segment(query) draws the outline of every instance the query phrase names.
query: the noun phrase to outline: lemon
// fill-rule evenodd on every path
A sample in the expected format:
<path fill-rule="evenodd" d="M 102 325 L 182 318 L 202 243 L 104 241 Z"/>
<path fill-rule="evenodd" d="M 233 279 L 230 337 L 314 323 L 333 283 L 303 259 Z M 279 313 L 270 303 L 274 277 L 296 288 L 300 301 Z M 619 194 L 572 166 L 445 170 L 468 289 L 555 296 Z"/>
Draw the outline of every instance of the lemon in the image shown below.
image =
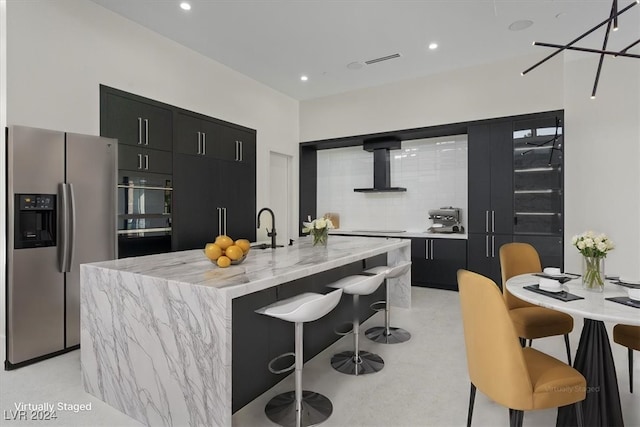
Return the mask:
<path fill-rule="evenodd" d="M 223 251 L 221 247 L 214 243 L 207 243 L 204 250 L 206 255 L 210 260 L 214 261 L 218 259 L 223 253 Z"/>
<path fill-rule="evenodd" d="M 244 255 L 243 251 L 239 246 L 233 245 L 228 247 L 225 251 L 225 255 L 232 260 L 236 260 L 240 259 Z"/>
<path fill-rule="evenodd" d="M 229 237 L 225 235 L 220 235 L 216 237 L 215 244 L 219 246 L 222 250 L 225 250 L 234 243 L 232 239 Z"/>
<path fill-rule="evenodd" d="M 231 262 L 230 258 L 224 255 L 221 255 L 217 260 L 217 265 L 222 268 L 224 268 L 228 267 L 231 263 Z"/>
<path fill-rule="evenodd" d="M 244 254 L 245 253 L 246 254 L 250 249 L 250 244 L 249 240 L 245 239 L 239 239 L 235 241 L 235 245 L 241 248 Z"/>

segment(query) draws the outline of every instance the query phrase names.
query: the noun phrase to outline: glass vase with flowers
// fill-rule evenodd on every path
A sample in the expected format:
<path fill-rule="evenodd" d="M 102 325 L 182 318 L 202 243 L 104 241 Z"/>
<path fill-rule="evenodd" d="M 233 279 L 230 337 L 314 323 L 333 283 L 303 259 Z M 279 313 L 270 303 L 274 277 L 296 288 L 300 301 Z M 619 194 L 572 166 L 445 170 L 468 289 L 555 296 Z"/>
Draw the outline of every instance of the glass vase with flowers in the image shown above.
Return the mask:
<path fill-rule="evenodd" d="M 604 234 L 597 234 L 592 231 L 588 231 L 579 235 L 573 236 L 572 243 L 579 251 L 583 255 L 582 264 L 582 284 L 585 289 L 598 292 L 603 292 L 605 279 L 604 264 L 604 260 L 608 252 L 614 249 L 614 243 Z"/>

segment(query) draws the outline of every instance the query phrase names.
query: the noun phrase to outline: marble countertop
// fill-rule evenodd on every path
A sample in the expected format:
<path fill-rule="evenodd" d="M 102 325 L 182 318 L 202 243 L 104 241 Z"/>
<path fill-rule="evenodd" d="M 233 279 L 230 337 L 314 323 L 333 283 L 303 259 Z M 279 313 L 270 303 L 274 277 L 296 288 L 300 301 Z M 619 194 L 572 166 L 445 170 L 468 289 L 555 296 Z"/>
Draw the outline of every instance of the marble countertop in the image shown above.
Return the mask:
<path fill-rule="evenodd" d="M 605 300 L 605 298 L 627 296 L 627 288 L 615 284 L 608 281 L 605 284 L 603 293 L 588 291 L 582 288 L 581 278 L 571 280 L 563 285 L 570 293 L 583 297 L 583 299 L 566 302 L 543 295 L 524 289 L 525 286 L 539 283 L 539 277 L 528 274 L 513 277 L 507 281 L 506 285 L 508 290 L 515 296 L 533 304 L 589 319 L 640 326 L 640 309 L 635 308 L 611 301 Z"/>
<path fill-rule="evenodd" d="M 82 264 L 88 268 L 96 267 L 174 281 L 181 284 L 217 288 L 229 298 L 234 298 L 334 268 L 410 245 L 409 240 L 380 237 L 331 236 L 327 247 L 313 247 L 311 237 L 302 237 L 295 241 L 294 245 L 273 249 L 252 249 L 243 263 L 225 268 L 220 268 L 207 259 L 202 250 L 193 250 L 152 255 L 86 264 Z"/>
<path fill-rule="evenodd" d="M 341 235 L 366 236 L 377 237 L 384 236 L 382 237 L 411 238 L 430 238 L 453 239 L 460 239 L 464 240 L 468 239 L 467 233 L 433 233 L 425 231 L 404 231 L 384 230 L 380 231 L 366 230 L 351 230 L 335 229 L 330 231 L 330 234 Z"/>

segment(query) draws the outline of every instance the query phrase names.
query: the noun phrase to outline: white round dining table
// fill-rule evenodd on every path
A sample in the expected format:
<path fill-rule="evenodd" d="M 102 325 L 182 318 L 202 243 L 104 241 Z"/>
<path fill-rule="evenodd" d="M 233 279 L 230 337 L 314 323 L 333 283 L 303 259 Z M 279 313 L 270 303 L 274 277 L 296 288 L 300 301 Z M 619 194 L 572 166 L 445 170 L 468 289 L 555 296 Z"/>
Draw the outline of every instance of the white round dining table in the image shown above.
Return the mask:
<path fill-rule="evenodd" d="M 640 326 L 640 309 L 609 300 L 606 298 L 628 297 L 627 288 L 608 281 L 604 284 L 604 292 L 596 292 L 583 289 L 581 277 L 571 280 L 562 285 L 564 291 L 583 298 L 570 301 L 564 301 L 526 289 L 525 287 L 539 284 L 540 277 L 530 274 L 525 274 L 509 278 L 506 283 L 507 290 L 513 295 L 529 303 L 584 318 L 580 341 L 574 360 L 574 368 L 581 372 L 587 381 L 586 398 L 582 405 L 585 425 L 604 426 L 615 426 L 624 425 L 623 420 L 617 378 L 609 339 L 604 322 L 609 322 Z M 558 408 L 557 426 L 576 426 L 575 411 L 570 406 Z"/>

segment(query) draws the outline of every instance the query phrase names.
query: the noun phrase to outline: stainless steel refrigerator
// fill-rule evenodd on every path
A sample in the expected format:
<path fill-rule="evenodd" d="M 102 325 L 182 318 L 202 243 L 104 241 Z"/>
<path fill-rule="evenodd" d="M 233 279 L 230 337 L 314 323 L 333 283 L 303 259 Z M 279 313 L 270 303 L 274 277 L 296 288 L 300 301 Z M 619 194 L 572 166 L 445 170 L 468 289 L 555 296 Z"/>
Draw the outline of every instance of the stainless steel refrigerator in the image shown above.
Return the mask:
<path fill-rule="evenodd" d="M 11 369 L 78 348 L 80 341 L 80 277 L 79 264 L 117 258 L 116 198 L 117 140 L 108 138 L 17 126 L 7 128 L 7 295 L 6 352 L 5 369 Z"/>

